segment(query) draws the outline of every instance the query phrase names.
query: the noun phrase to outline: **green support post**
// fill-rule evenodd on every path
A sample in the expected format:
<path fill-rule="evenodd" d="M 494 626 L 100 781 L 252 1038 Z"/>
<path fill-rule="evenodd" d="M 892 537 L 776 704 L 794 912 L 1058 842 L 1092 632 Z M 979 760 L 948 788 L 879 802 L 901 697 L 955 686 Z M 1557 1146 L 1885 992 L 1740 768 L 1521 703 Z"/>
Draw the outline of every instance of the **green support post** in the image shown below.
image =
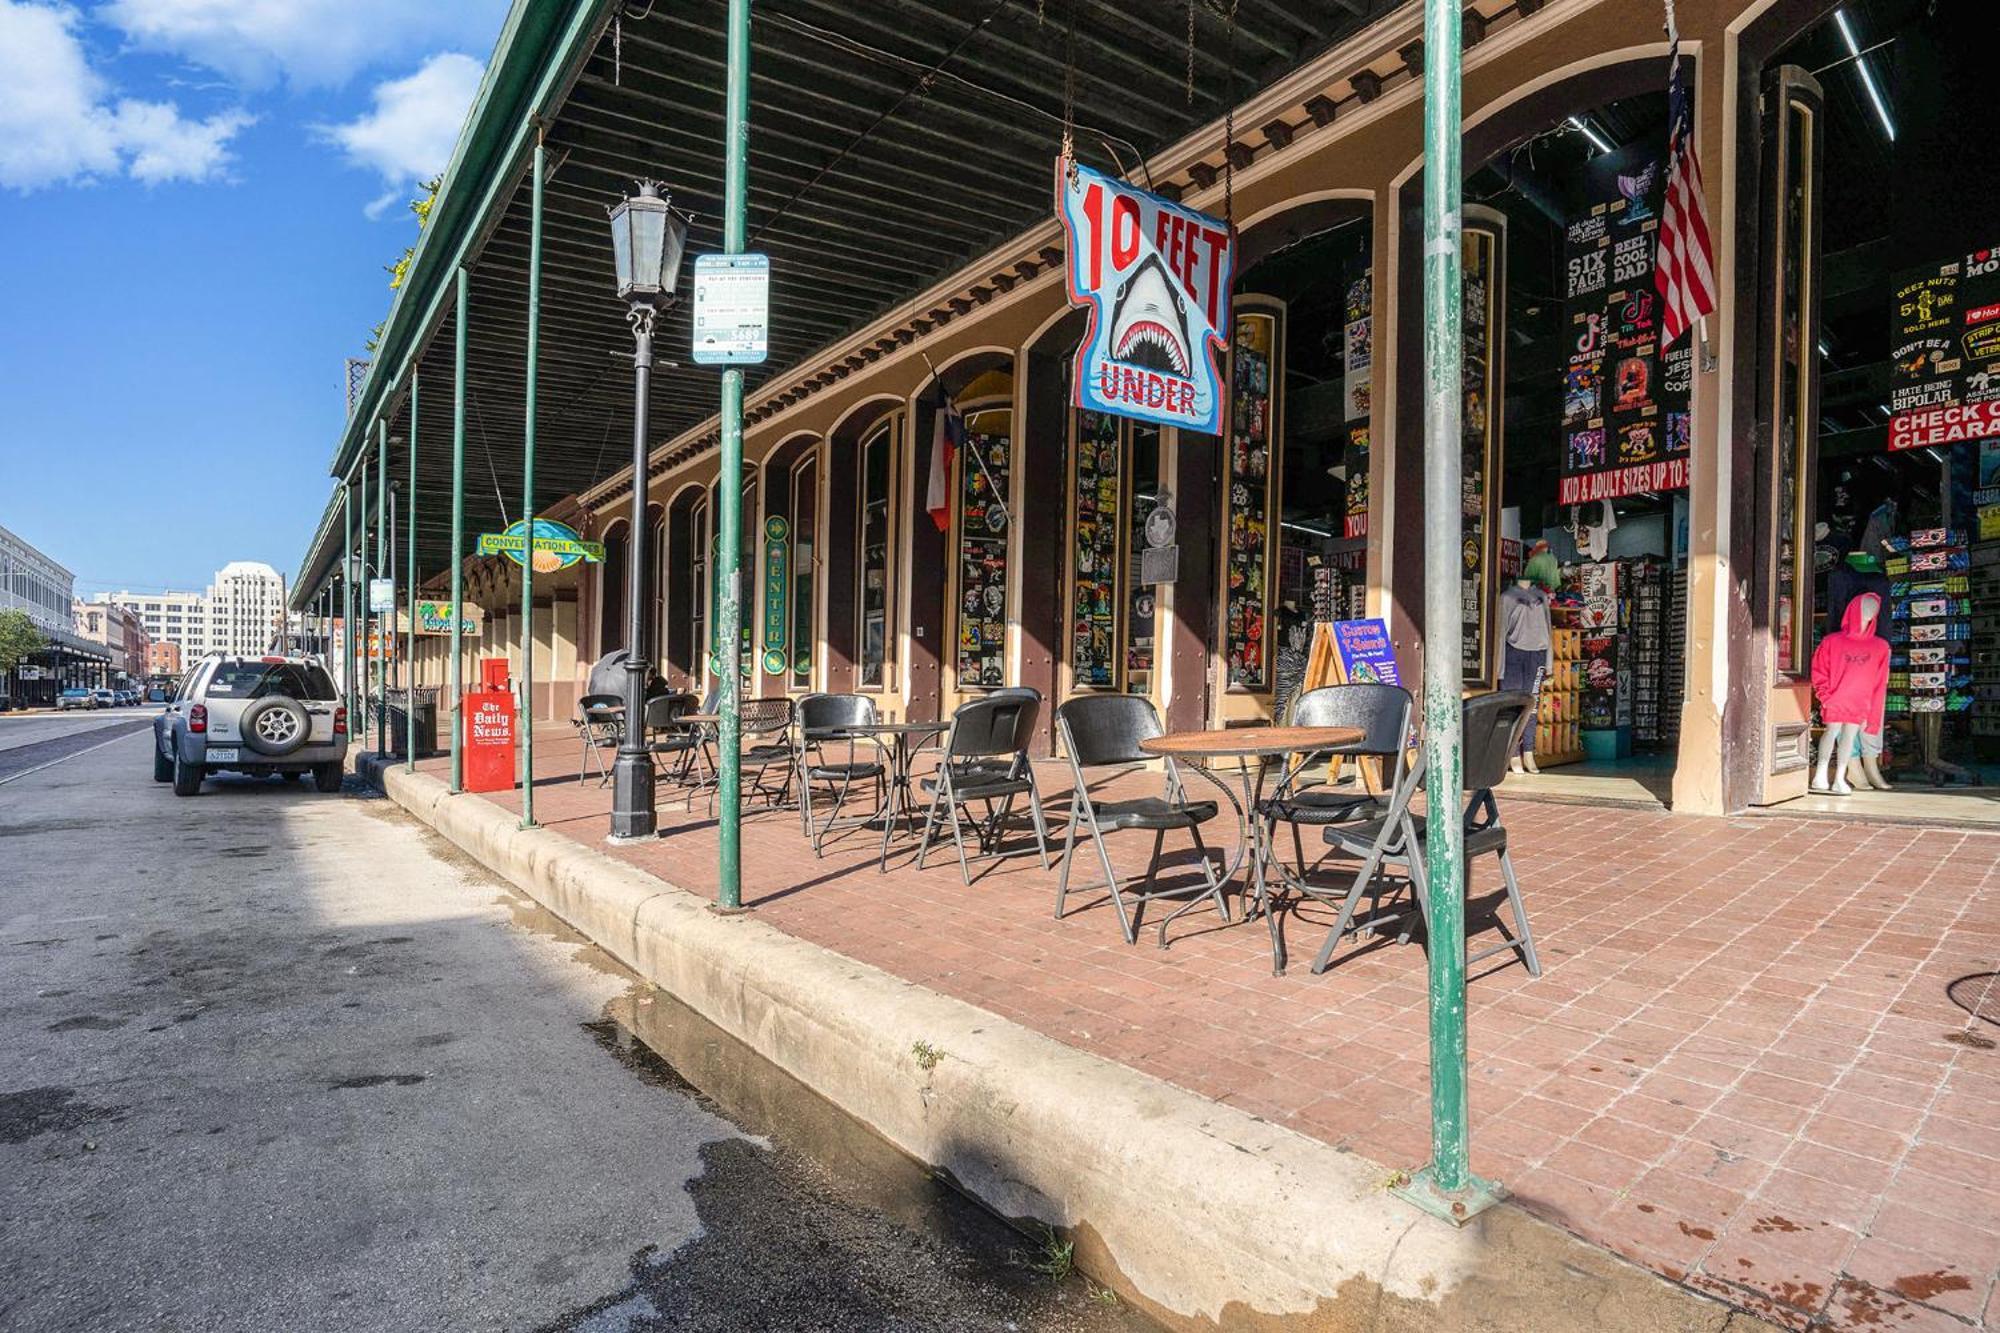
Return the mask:
<path fill-rule="evenodd" d="M 540 298 L 542 257 L 545 151 L 542 136 L 538 130 L 531 157 L 531 217 L 526 340 L 526 370 L 523 469 L 523 510 L 526 540 L 522 563 L 521 716 L 517 723 L 520 740 L 522 800 L 521 828 L 534 828 L 534 671 L 533 563 L 536 513 L 535 479 Z"/>
<path fill-rule="evenodd" d="M 409 422 L 407 522 L 408 530 L 405 603 L 407 607 L 410 630 L 406 664 L 406 771 L 414 772 L 416 755 L 415 691 L 417 626 L 416 591 L 419 582 L 417 568 L 417 532 L 418 488 L 417 483 L 420 376 L 412 374 Z"/>
<path fill-rule="evenodd" d="M 356 543 L 355 530 L 354 479 L 350 476 L 343 483 L 343 514 L 345 535 L 340 576 L 342 603 L 342 641 L 341 645 L 342 691 L 348 714 L 348 726 L 351 737 L 356 714 L 354 641 L 355 616 L 352 573 Z"/>
<path fill-rule="evenodd" d="M 463 609 L 464 494 L 466 431 L 466 383 L 468 276 L 462 265 L 455 274 L 454 354 L 450 581 L 451 621 L 449 644 L 449 686 L 452 715 L 450 793 L 463 791 L 462 716 L 463 686 L 461 628 Z"/>
<path fill-rule="evenodd" d="M 385 577 L 388 566 L 388 496 L 387 483 L 388 465 L 387 420 L 377 421 L 376 512 L 376 549 L 375 572 L 377 578 Z M 391 637 L 391 624 L 378 623 L 376 634 L 379 650 L 370 656 L 379 657 L 380 703 L 377 707 L 377 755 L 386 753 L 388 679 L 389 667 L 388 645 Z"/>
<path fill-rule="evenodd" d="M 1459 1224 L 1498 1200 L 1502 1191 L 1470 1174 L 1467 1070 L 1462 793 L 1462 705 L 1460 549 L 1462 538 L 1462 198 L 1460 124 L 1461 0 L 1425 0 L 1425 166 L 1422 251 L 1424 378 L 1424 599 L 1423 706 L 1427 804 L 1426 839 L 1428 1004 L 1431 1095 L 1431 1161 L 1397 1192 L 1425 1210 Z"/>
<path fill-rule="evenodd" d="M 717 566 L 720 593 L 717 618 L 722 675 L 718 699 L 718 800 L 719 822 L 718 906 L 727 912 L 741 909 L 740 856 L 740 735 L 739 698 L 742 608 L 741 570 L 742 423 L 743 371 L 733 365 L 722 372 L 720 403 L 720 505 Z M 750 0 L 729 0 L 728 11 L 723 252 L 741 254 L 746 244 L 747 143 L 749 127 Z"/>
<path fill-rule="evenodd" d="M 356 597 L 356 618 L 360 622 L 356 638 L 356 708 L 350 718 L 350 737 L 357 745 L 364 745 L 368 734 L 367 719 L 368 686 L 371 672 L 368 647 L 372 617 L 368 600 L 369 488 L 370 460 L 364 444 L 359 457 L 358 517 L 357 544 L 355 553 Z"/>

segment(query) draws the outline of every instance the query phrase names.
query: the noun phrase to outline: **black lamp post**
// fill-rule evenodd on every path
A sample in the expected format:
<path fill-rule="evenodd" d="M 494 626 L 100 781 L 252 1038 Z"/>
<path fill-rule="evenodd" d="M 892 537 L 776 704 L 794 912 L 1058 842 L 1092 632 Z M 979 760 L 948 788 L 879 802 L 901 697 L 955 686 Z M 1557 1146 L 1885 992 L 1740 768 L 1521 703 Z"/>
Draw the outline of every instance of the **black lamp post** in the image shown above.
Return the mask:
<path fill-rule="evenodd" d="M 649 383 L 653 362 L 652 339 L 655 316 L 675 301 L 687 222 L 673 210 L 652 180 L 641 180 L 637 195 L 625 198 L 609 211 L 619 297 L 628 303 L 627 317 L 634 334 L 635 397 L 633 414 L 631 531 L 627 545 L 627 649 L 622 738 L 613 769 L 614 802 L 610 840 L 618 842 L 652 837 L 656 832 L 653 767 L 643 723 L 649 667 L 645 642 L 644 572 L 648 561 L 646 516 Z"/>

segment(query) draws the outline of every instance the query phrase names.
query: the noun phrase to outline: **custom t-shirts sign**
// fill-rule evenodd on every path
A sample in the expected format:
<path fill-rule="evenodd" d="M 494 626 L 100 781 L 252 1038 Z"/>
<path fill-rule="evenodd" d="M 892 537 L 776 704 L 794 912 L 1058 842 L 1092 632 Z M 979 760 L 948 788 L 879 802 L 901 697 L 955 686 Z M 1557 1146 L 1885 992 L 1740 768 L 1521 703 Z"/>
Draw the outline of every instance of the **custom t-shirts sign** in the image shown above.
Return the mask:
<path fill-rule="evenodd" d="M 1078 352 L 1073 395 L 1076 406 L 1213 435 L 1222 428 L 1220 357 L 1229 327 L 1234 238 L 1226 223 L 1082 165 L 1057 160 L 1058 213 L 1066 236 L 1068 293 L 1072 303 L 1089 307 L 1089 325 Z"/>

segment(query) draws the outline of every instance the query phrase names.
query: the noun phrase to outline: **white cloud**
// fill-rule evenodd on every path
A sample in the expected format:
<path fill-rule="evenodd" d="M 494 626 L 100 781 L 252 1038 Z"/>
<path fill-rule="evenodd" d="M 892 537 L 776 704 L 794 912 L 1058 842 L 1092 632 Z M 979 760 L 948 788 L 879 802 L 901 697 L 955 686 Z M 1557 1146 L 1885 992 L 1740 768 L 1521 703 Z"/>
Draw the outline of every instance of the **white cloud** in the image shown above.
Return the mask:
<path fill-rule="evenodd" d="M 67 6 L 0 0 L 0 187 L 25 190 L 126 172 L 148 185 L 173 180 L 204 181 L 227 175 L 229 141 L 252 120 L 240 111 L 225 112 L 201 121 L 184 118 L 174 104 L 124 100 L 108 106 L 109 85 L 92 67 L 76 31 L 79 15 Z"/>
<path fill-rule="evenodd" d="M 338 86 L 369 65 L 441 46 L 489 47 L 499 30 L 506 0 L 272 0 L 112 0 L 99 12 L 143 48 L 174 53 L 223 73 L 248 86 L 265 86 L 281 78 L 300 86 Z"/>
<path fill-rule="evenodd" d="M 412 75 L 379 83 L 372 94 L 373 108 L 349 123 L 322 127 L 323 135 L 342 149 L 350 164 L 374 170 L 383 180 L 386 192 L 369 206 L 369 216 L 376 216 L 423 181 L 445 169 L 479 86 L 483 70 L 481 63 L 463 54 L 448 52 L 433 55 Z"/>
<path fill-rule="evenodd" d="M 205 181 L 223 176 L 230 161 L 227 142 L 255 119 L 242 111 L 225 112 L 201 121 L 183 119 L 173 105 L 125 100 L 119 103 L 115 117 L 122 148 L 130 154 L 129 173 L 135 179 L 148 184 L 174 180 Z"/>

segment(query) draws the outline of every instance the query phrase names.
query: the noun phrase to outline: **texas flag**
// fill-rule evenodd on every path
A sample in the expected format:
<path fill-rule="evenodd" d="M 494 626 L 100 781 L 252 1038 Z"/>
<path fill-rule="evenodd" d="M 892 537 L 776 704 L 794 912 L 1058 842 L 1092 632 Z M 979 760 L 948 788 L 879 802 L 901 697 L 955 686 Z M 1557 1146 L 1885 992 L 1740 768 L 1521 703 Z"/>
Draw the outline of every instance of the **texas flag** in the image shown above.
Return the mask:
<path fill-rule="evenodd" d="M 950 521 L 949 489 L 951 472 L 959 448 L 966 442 L 966 430 L 964 419 L 955 403 L 940 391 L 942 406 L 935 416 L 927 490 L 926 509 L 940 532 L 948 532 Z"/>

